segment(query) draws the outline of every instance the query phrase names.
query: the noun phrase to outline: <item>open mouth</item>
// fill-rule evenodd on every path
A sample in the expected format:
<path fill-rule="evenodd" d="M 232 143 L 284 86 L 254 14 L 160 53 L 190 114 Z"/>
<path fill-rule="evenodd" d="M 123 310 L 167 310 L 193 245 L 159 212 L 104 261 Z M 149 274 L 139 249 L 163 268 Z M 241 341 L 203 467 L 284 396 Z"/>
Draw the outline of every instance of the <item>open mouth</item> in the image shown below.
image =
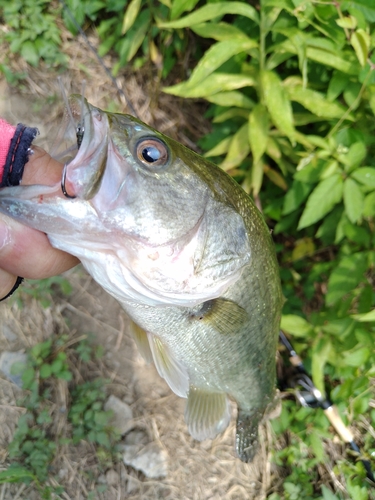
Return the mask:
<path fill-rule="evenodd" d="M 54 157 L 64 163 L 61 186 L 63 194 L 69 198 L 90 199 L 95 195 L 99 188 L 105 170 L 107 159 L 108 133 L 108 122 L 106 114 L 88 103 L 82 95 L 72 95 L 66 102 L 66 110 L 64 119 L 62 151 L 58 154 L 54 153 Z"/>

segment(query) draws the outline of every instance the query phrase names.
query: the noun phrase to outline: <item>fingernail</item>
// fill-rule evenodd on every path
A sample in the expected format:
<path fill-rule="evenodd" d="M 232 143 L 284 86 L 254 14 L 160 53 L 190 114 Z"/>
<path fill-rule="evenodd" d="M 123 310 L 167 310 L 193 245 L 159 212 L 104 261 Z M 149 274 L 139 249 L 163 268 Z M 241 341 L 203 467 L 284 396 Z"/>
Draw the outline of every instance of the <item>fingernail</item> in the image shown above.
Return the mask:
<path fill-rule="evenodd" d="M 10 230 L 8 224 L 2 220 L 0 220 L 0 251 L 10 243 L 11 239 L 10 234 Z"/>

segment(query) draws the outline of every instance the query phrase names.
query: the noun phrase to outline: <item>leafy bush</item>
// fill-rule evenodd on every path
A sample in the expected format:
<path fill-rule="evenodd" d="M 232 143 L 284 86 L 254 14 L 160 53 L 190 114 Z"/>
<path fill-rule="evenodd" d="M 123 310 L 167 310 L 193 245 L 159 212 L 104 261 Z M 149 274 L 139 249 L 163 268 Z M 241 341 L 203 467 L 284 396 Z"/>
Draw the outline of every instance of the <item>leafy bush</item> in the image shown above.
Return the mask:
<path fill-rule="evenodd" d="M 64 65 L 67 61 L 66 57 L 60 50 L 61 43 L 60 30 L 56 22 L 56 18 L 59 14 L 58 4 L 52 3 L 47 0 L 13 0 L 10 2 L 6 0 L 0 0 L 1 17 L 7 29 L 2 32 L 0 36 L 0 41 L 4 41 L 8 43 L 11 52 L 20 54 L 24 60 L 33 66 L 37 66 L 41 58 L 45 60 L 47 64 L 53 66 Z M 5 74 L 10 74 L 9 69 Z M 4 71 L 5 68 L 0 68 Z"/>
<path fill-rule="evenodd" d="M 67 335 L 44 341 L 31 348 L 28 355 L 27 363 L 16 364 L 11 368 L 21 375 L 23 389 L 29 392 L 21 403 L 27 412 L 20 416 L 13 439 L 8 448 L 11 464 L 8 469 L 0 472 L 0 483 L 34 483 L 38 489 L 42 498 L 49 499 L 64 491 L 61 486 L 49 486 L 45 484 L 51 473 L 52 464 L 64 445 L 77 444 L 83 439 L 95 444 L 98 462 L 103 468 L 111 465 L 115 455 L 115 442 L 119 437 L 116 431 L 109 424 L 112 413 L 104 410 L 106 394 L 104 389 L 105 381 L 98 379 L 74 385 L 72 372 L 69 366 L 68 355 L 77 357 L 83 364 L 99 358 L 101 349 L 95 348 L 84 339 L 75 346 L 74 351 L 66 352 L 69 344 Z M 70 383 L 70 406 L 68 414 L 69 426 L 61 436 L 55 424 L 56 414 L 60 410 L 52 405 L 53 395 L 56 388 L 56 378 Z"/>
<path fill-rule="evenodd" d="M 87 19 L 95 23 L 100 40 L 99 55 L 103 56 L 111 50 L 118 55 L 118 60 L 112 69 L 114 75 L 129 62 L 133 60 L 133 67 L 140 68 L 147 60 L 151 60 L 157 67 L 162 77 L 166 76 L 175 64 L 177 59 L 183 56 L 187 48 L 188 38 L 186 33 L 174 31 L 170 33 L 157 27 L 157 21 L 176 17 L 184 12 L 192 9 L 199 0 L 193 0 L 181 2 L 158 2 L 146 0 L 114 0 L 107 2 L 86 0 L 82 1 L 68 0 L 67 5 L 69 10 L 63 10 L 64 22 L 73 33 L 77 32 L 76 21 L 81 27 Z"/>
<path fill-rule="evenodd" d="M 374 395 L 370 380 L 374 375 L 375 292 L 375 159 L 374 137 L 375 121 L 375 6 L 361 0 L 341 3 L 292 0 L 264 0 L 258 10 L 244 2 L 228 2 L 208 3 L 184 17 L 159 24 L 164 29 L 190 29 L 199 36 L 214 40 L 187 80 L 165 89 L 168 93 L 187 98 L 203 98 L 212 103 L 209 113 L 213 123 L 213 132 L 201 141 L 208 157 L 217 159 L 221 167 L 235 177 L 263 208 L 265 215 L 273 221 L 284 292 L 287 299 L 281 327 L 294 337 L 299 350 L 305 355 L 315 383 L 324 395 L 327 385 L 332 397 L 349 423 L 364 417 L 374 425 L 375 415 L 369 404 Z M 316 498 L 311 479 L 317 476 L 316 466 L 325 460 L 324 440 L 331 437 L 331 431 L 323 415 L 316 417 L 316 410 L 296 409 L 285 403 L 281 419 L 274 422 L 276 432 L 292 431 L 291 444 L 275 456 L 276 462 L 289 467 L 290 475 L 283 486 L 285 498 Z M 347 489 L 367 500 L 370 491 L 363 485 L 364 471 L 359 466 L 345 464 Z M 365 453 L 372 454 L 373 446 L 367 436 L 363 442 Z M 322 491 L 324 498 L 329 498 L 329 493 Z"/>

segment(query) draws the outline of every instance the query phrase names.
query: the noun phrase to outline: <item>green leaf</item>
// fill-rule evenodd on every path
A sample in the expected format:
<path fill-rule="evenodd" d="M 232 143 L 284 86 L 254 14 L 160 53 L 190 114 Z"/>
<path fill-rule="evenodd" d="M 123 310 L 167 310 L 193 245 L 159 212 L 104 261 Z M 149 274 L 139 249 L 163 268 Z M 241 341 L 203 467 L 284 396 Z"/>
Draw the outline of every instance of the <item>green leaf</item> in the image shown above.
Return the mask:
<path fill-rule="evenodd" d="M 339 155 L 339 160 L 346 166 L 345 171 L 350 172 L 362 162 L 366 156 L 367 150 L 365 144 L 361 141 L 357 141 L 351 145 L 347 153 Z"/>
<path fill-rule="evenodd" d="M 315 245 L 312 238 L 307 237 L 299 239 L 295 242 L 295 246 L 292 252 L 292 256 L 291 257 L 292 261 L 294 261 L 313 255 L 315 251 Z"/>
<path fill-rule="evenodd" d="M 232 136 L 228 136 L 221 141 L 214 147 L 205 153 L 204 156 L 207 157 L 219 156 L 224 154 L 228 151 L 230 144 L 232 140 Z"/>
<path fill-rule="evenodd" d="M 261 104 L 257 104 L 252 111 L 249 116 L 249 140 L 253 156 L 254 163 L 257 163 L 261 158 L 265 152 L 267 147 L 269 127 L 269 118 L 267 110 L 265 106 Z"/>
<path fill-rule="evenodd" d="M 26 41 L 21 45 L 20 52 L 20 53 L 23 59 L 27 62 L 33 66 L 37 66 L 40 58 L 38 53 L 35 47 L 35 44 L 30 41 Z"/>
<path fill-rule="evenodd" d="M 341 500 L 336 495 L 329 490 L 326 486 L 322 485 L 321 490 L 322 488 L 323 500 Z"/>
<path fill-rule="evenodd" d="M 282 315 L 281 322 L 281 329 L 287 332 L 292 334 L 297 337 L 306 337 L 311 333 L 312 327 L 305 319 L 299 316 L 295 315 Z"/>
<path fill-rule="evenodd" d="M 255 8 L 243 2 L 232 1 L 230 2 L 218 2 L 207 4 L 194 12 L 176 21 L 164 22 L 158 23 L 159 28 L 174 28 L 174 29 L 190 27 L 213 19 L 219 18 L 227 14 L 240 15 L 248 18 L 257 23 L 259 22 L 259 17 Z"/>
<path fill-rule="evenodd" d="M 291 105 L 281 81 L 276 73 L 272 71 L 263 71 L 261 74 L 261 85 L 265 103 L 274 125 L 284 134 L 289 138 L 292 143 L 294 143 L 294 139 L 295 131 L 293 123 L 293 118 Z"/>
<path fill-rule="evenodd" d="M 162 88 L 165 93 L 176 95 L 188 98 L 206 97 L 220 92 L 233 90 L 249 86 L 254 86 L 256 83 L 255 79 L 246 75 L 241 75 L 218 73 L 213 73 L 199 83 L 192 87 L 190 81 L 184 82 L 173 86 Z"/>
<path fill-rule="evenodd" d="M 175 19 L 179 17 L 183 12 L 190 11 L 195 7 L 199 0 L 174 0 L 171 9 L 171 19 Z"/>
<path fill-rule="evenodd" d="M 264 168 L 265 167 L 262 161 L 259 160 L 258 162 L 253 162 L 253 164 L 251 170 L 251 187 L 253 192 L 253 196 L 257 196 L 259 194 L 262 184 L 263 180 Z"/>
<path fill-rule="evenodd" d="M 338 19 L 336 19 L 336 24 L 341 27 L 344 28 L 351 29 L 355 29 L 357 26 L 357 21 L 355 17 L 351 15 Z"/>
<path fill-rule="evenodd" d="M 332 272 L 329 278 L 328 284 L 328 288 L 326 296 L 326 302 L 327 306 L 331 306 L 341 299 L 347 294 L 353 291 L 364 278 L 364 274 L 366 271 L 368 266 L 367 257 L 365 252 L 359 252 L 342 258 L 336 268 Z"/>
<path fill-rule="evenodd" d="M 364 365 L 369 358 L 370 356 L 370 350 L 366 347 L 357 347 L 352 350 L 344 353 L 344 362 L 346 366 L 359 367 Z"/>
<path fill-rule="evenodd" d="M 219 23 L 209 22 L 196 25 L 192 27 L 192 31 L 193 31 L 198 35 L 205 38 L 212 38 L 218 41 L 231 40 L 235 38 L 248 39 L 244 32 L 235 26 L 224 22 Z"/>
<path fill-rule="evenodd" d="M 373 167 L 361 167 L 351 172 L 351 177 L 368 187 L 375 188 L 375 168 Z"/>
<path fill-rule="evenodd" d="M 229 59 L 234 56 L 242 52 L 246 52 L 252 48 L 256 47 L 259 44 L 255 41 L 248 38 L 244 40 L 241 39 L 229 40 L 216 43 L 208 49 L 200 60 L 186 83 L 191 88 L 204 80 L 219 67 Z"/>
<path fill-rule="evenodd" d="M 365 197 L 363 211 L 363 216 L 366 217 L 375 217 L 375 191 Z"/>
<path fill-rule="evenodd" d="M 313 191 L 307 201 L 306 207 L 302 215 L 297 229 L 299 230 L 309 226 L 322 219 L 325 215 L 331 211 L 334 206 L 342 200 L 343 186 L 343 181 L 340 174 L 335 174 L 330 177 L 321 181 Z"/>
<path fill-rule="evenodd" d="M 243 118 L 248 121 L 249 115 L 249 111 L 244 109 L 231 108 L 233 109 L 226 110 L 221 113 L 213 118 L 212 122 L 215 123 L 222 123 L 226 121 L 227 120 L 234 118 Z"/>
<path fill-rule="evenodd" d="M 220 165 L 221 169 L 228 170 L 239 165 L 250 152 L 250 147 L 248 139 L 248 123 L 245 123 L 233 136 L 229 147 L 227 155 L 225 159 Z"/>
<path fill-rule="evenodd" d="M 343 194 L 345 210 L 348 217 L 351 222 L 354 223 L 358 222 L 361 218 L 363 212 L 364 204 L 364 195 L 361 190 L 357 183 L 349 177 L 345 180 L 344 185 Z"/>
<path fill-rule="evenodd" d="M 313 346 L 312 353 L 312 376 L 314 383 L 317 388 L 323 395 L 325 394 L 324 377 L 324 368 L 329 358 L 331 352 L 332 346 L 330 339 L 320 337 Z"/>
<path fill-rule="evenodd" d="M 334 101 L 345 89 L 349 82 L 349 77 L 345 74 L 339 71 L 337 71 L 330 80 L 327 91 L 327 97 L 328 101 Z"/>
<path fill-rule="evenodd" d="M 26 482 L 30 482 L 36 479 L 35 475 L 31 473 L 28 469 L 17 464 L 11 464 L 7 470 L 0 471 L 0 484 L 9 483 Z"/>
<path fill-rule="evenodd" d="M 335 242 L 336 231 L 340 222 L 342 216 L 343 210 L 342 205 L 337 205 L 324 219 L 316 234 L 316 237 L 321 239 L 325 247 L 329 246 Z"/>
<path fill-rule="evenodd" d="M 40 377 L 42 378 L 46 378 L 50 377 L 52 373 L 51 366 L 52 365 L 47 364 L 43 364 L 40 369 Z"/>
<path fill-rule="evenodd" d="M 324 446 L 323 442 L 320 436 L 314 432 L 312 432 L 309 436 L 309 441 L 312 449 L 315 456 L 319 461 L 319 462 L 323 462 L 325 457 L 325 453 Z"/>
<path fill-rule="evenodd" d="M 373 309 L 373 310 L 363 314 L 358 314 L 352 315 L 353 318 L 360 322 L 370 322 L 375 321 L 375 309 Z"/>
<path fill-rule="evenodd" d="M 343 1 L 341 7 L 342 9 L 355 8 L 362 12 L 368 21 L 373 22 L 375 22 L 375 6 L 372 1 L 373 0 L 351 0 L 347 1 Z"/>
<path fill-rule="evenodd" d="M 297 209 L 307 197 L 312 189 L 312 185 L 295 180 L 292 185 L 288 190 L 284 198 L 283 215 L 287 215 Z"/>
<path fill-rule="evenodd" d="M 307 57 L 325 66 L 329 66 L 339 70 L 349 75 L 357 75 L 359 71 L 359 67 L 351 57 L 344 57 L 349 55 L 347 53 L 343 56 L 338 55 L 339 52 L 336 53 L 318 48 L 312 47 L 307 47 Z"/>
<path fill-rule="evenodd" d="M 150 11 L 147 9 L 141 13 L 136 22 L 132 27 L 123 40 L 120 52 L 120 65 L 131 60 L 137 52 L 139 48 L 142 44 L 150 24 Z"/>
<path fill-rule="evenodd" d="M 235 91 L 221 92 L 205 98 L 212 103 L 217 104 L 221 106 L 232 107 L 237 107 L 247 109 L 252 109 L 254 106 L 254 101 L 247 97 L 242 93 L 238 91 L 234 90 Z"/>
<path fill-rule="evenodd" d="M 360 64 L 363 68 L 367 63 L 368 54 L 370 46 L 370 37 L 362 28 L 352 34 L 350 41 L 355 51 Z"/>
<path fill-rule="evenodd" d="M 343 106 L 335 102 L 331 102 L 325 98 L 323 94 L 301 86 L 296 86 L 287 86 L 286 87 L 290 100 L 299 103 L 318 117 L 328 119 L 341 118 L 347 110 Z M 345 119 L 354 120 L 353 115 L 348 115 Z"/>
<path fill-rule="evenodd" d="M 122 29 L 121 33 L 123 35 L 128 31 L 130 27 L 132 27 L 138 15 L 141 6 L 142 0 L 131 0 L 125 13 L 123 20 Z"/>

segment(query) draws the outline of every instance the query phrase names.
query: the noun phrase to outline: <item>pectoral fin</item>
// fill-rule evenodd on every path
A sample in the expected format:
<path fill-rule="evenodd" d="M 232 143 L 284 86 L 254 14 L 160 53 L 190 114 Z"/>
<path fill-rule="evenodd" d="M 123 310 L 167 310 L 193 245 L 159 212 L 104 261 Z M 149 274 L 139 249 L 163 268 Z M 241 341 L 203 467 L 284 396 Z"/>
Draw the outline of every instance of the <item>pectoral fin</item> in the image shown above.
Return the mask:
<path fill-rule="evenodd" d="M 226 428 L 229 424 L 231 413 L 230 403 L 225 393 L 214 393 L 190 386 L 189 391 L 188 398 L 185 410 L 185 420 L 187 424 L 189 432 L 194 439 L 201 441 L 208 438 L 212 439 Z"/>
<path fill-rule="evenodd" d="M 153 358 L 148 338 L 147 333 L 135 323 L 132 321 L 130 321 L 129 331 L 131 334 L 135 342 L 140 353 L 144 359 L 147 363 L 151 363 L 153 360 Z"/>
<path fill-rule="evenodd" d="M 189 386 L 189 379 L 187 371 L 184 365 L 178 360 L 175 357 L 171 351 L 157 336 L 147 333 L 148 338 L 154 362 L 160 376 L 164 378 L 174 393 L 181 397 L 187 397 Z"/>
<path fill-rule="evenodd" d="M 198 311 L 191 314 L 191 319 L 194 321 L 199 321 L 212 327 L 222 334 L 230 334 L 238 332 L 248 318 L 247 312 L 238 304 L 230 300 L 222 298 L 206 301 Z"/>

